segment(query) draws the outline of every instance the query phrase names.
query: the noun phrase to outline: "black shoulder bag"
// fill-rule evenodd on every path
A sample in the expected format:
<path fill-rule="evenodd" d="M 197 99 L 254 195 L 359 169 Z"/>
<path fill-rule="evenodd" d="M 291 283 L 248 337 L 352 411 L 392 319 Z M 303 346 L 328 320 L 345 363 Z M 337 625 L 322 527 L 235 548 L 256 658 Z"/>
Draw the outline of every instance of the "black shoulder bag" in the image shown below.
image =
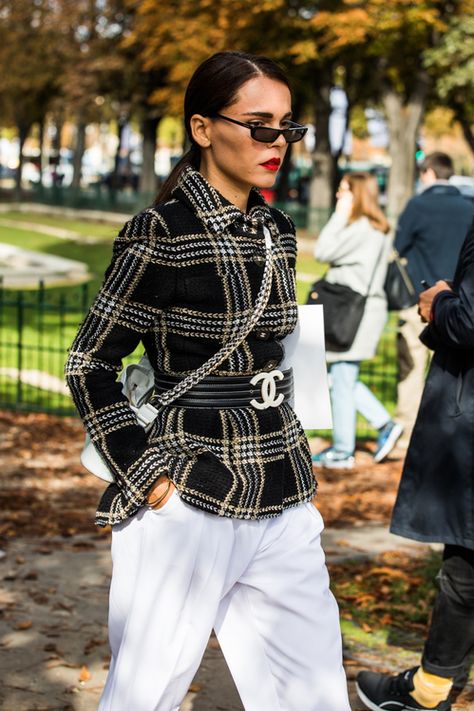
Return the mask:
<path fill-rule="evenodd" d="M 408 308 L 414 305 L 417 301 L 418 297 L 415 289 L 406 269 L 406 259 L 399 256 L 398 251 L 394 250 L 388 265 L 386 278 L 384 286 L 389 311 L 396 311 Z"/>
<path fill-rule="evenodd" d="M 365 296 L 345 285 L 328 282 L 324 277 L 313 283 L 306 304 L 318 304 L 324 306 L 324 325 L 326 349 L 335 352 L 343 352 L 349 350 L 353 343 L 364 313 L 366 301 L 371 289 L 376 270 L 385 245 L 383 244 L 378 255 Z"/>

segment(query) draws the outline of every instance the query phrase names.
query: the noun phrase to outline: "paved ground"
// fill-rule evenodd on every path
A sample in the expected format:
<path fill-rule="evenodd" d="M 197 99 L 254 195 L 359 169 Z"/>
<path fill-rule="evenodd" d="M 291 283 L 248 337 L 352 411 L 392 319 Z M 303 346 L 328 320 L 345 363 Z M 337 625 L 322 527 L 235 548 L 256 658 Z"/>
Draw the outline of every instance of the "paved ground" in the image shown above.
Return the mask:
<path fill-rule="evenodd" d="M 37 540 L 24 538 L 11 541 L 0 563 L 1 592 L 0 643 L 0 667 L 3 673 L 3 682 L 0 691 L 0 710 L 5 711 L 92 711 L 96 708 L 106 674 L 108 659 L 106 623 L 107 592 L 110 569 L 108 536 L 92 533 L 72 537 Z M 243 709 L 215 638 L 211 637 L 204 659 L 180 711 L 238 711 Z M 325 535 L 325 546 L 329 559 L 338 561 L 401 547 L 416 552 L 417 546 L 387 533 L 385 527 L 373 525 L 353 528 L 328 530 Z M 374 659 L 346 659 L 353 711 L 361 709 L 354 695 L 353 680 L 357 671 L 374 665 Z"/>

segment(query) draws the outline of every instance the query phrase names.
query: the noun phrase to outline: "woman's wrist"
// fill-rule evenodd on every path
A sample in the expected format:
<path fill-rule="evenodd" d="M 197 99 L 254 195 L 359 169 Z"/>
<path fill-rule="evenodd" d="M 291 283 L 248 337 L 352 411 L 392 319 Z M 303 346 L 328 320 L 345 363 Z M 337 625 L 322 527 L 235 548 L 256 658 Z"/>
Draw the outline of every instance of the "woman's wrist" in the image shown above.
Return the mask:
<path fill-rule="evenodd" d="M 172 484 L 171 480 L 165 475 L 161 475 L 155 483 L 148 493 L 146 501 L 149 506 L 153 507 L 157 505 L 162 502 L 170 491 Z"/>

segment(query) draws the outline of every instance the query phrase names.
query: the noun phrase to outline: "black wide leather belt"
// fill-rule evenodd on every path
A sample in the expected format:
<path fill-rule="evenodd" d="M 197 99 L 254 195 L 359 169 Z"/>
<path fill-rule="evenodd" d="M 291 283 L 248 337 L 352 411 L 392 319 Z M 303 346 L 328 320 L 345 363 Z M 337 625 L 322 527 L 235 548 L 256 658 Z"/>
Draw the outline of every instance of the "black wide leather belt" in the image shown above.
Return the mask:
<path fill-rule="evenodd" d="M 281 371 L 277 369 L 268 372 L 264 371 L 252 376 L 208 376 L 183 395 L 172 402 L 172 406 L 177 406 L 201 408 L 226 408 L 247 407 L 251 406 L 259 410 L 264 410 L 270 407 L 277 407 L 293 397 L 293 378 L 292 369 Z M 182 378 L 167 375 L 160 373 L 155 373 L 155 393 L 159 395 L 165 392 L 178 383 Z"/>

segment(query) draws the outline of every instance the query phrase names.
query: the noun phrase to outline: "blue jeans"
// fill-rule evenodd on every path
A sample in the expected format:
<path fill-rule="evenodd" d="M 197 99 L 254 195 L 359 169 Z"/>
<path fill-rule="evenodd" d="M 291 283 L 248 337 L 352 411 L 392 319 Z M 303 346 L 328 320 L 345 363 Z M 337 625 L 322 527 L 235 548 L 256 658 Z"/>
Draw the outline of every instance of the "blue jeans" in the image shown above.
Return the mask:
<path fill-rule="evenodd" d="M 357 410 L 375 429 L 379 429 L 388 423 L 391 419 L 390 415 L 383 405 L 365 385 L 358 380 L 360 366 L 360 362 L 356 361 L 346 362 L 342 361 L 331 364 L 330 368 L 332 409 L 333 417 L 333 446 L 338 450 L 352 454 L 355 449 L 356 417 Z"/>

